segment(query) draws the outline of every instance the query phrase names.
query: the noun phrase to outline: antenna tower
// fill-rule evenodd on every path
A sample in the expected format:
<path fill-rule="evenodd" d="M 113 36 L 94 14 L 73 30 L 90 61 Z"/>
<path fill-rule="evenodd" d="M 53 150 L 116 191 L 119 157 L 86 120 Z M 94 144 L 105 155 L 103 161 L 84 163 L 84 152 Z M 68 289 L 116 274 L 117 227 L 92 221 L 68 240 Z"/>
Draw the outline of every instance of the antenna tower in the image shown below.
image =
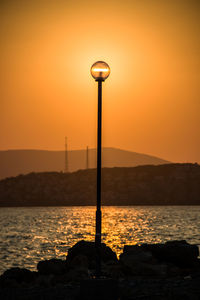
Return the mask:
<path fill-rule="evenodd" d="M 65 137 L 65 173 L 68 173 L 69 172 L 68 163 L 68 156 L 67 141 L 67 137 Z"/>

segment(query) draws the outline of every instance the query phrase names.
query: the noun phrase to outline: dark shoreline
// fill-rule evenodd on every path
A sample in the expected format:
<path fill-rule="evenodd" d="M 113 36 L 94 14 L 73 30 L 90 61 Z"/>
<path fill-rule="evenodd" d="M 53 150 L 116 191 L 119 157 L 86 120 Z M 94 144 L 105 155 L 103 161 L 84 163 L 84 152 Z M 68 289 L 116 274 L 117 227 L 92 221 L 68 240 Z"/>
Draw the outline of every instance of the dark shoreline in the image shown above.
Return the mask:
<path fill-rule="evenodd" d="M 157 299 L 164 300 L 171 300 L 175 299 L 188 300 L 196 300 L 200 299 L 200 266 L 199 251 L 197 246 L 189 244 L 185 241 L 170 241 L 163 244 L 146 244 L 130 246 L 125 246 L 123 251 L 118 260 L 114 251 L 102 243 L 101 253 L 102 259 L 102 275 L 106 278 L 112 279 L 118 286 L 117 298 L 113 298 L 117 300 L 131 300 L 138 299 L 153 300 Z M 111 298 L 101 297 L 90 298 L 89 296 L 83 299 L 80 287 L 88 281 L 94 280 L 96 249 L 93 242 L 80 241 L 68 250 L 68 254 L 66 260 L 54 259 L 40 261 L 37 266 L 37 272 L 32 272 L 26 269 L 12 268 L 4 272 L 0 277 L 0 299 L 5 300 L 67 300 L 94 299 L 110 300 Z"/>
<path fill-rule="evenodd" d="M 119 297 L 115 300 L 185 300 L 200 300 L 200 291 L 199 287 L 200 277 L 190 278 L 186 279 L 180 278 L 174 278 L 170 280 L 145 278 L 145 279 L 140 278 L 125 280 L 118 283 L 119 293 Z M 71 284 L 65 285 L 59 284 L 61 285 L 48 287 L 49 286 L 37 287 L 17 287 L 1 290 L 0 288 L 0 299 L 5 300 L 80 300 L 85 299 L 80 294 L 80 284 Z M 110 300 L 112 299 L 100 298 L 92 299 L 93 300 L 99 299 L 104 300 Z M 89 300 L 90 298 L 86 299 Z"/>
<path fill-rule="evenodd" d="M 200 205 L 200 166 L 197 164 L 166 164 L 155 166 L 151 165 L 132 167 L 102 168 L 102 205 L 107 206 L 171 206 Z M 86 170 L 80 170 L 73 173 L 52 172 L 34 173 L 0 180 L 0 207 L 49 206 L 92 206 L 96 205 L 96 169 L 88 169 Z"/>

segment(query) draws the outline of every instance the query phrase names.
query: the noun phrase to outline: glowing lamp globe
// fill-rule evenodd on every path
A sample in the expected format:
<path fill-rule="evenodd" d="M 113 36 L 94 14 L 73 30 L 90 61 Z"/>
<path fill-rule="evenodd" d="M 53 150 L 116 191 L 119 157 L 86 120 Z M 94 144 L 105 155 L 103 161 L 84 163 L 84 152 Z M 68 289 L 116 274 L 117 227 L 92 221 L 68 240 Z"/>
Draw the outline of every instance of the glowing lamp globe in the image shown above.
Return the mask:
<path fill-rule="evenodd" d="M 97 81 L 104 81 L 107 77 L 108 79 L 108 77 L 110 73 L 110 68 L 108 64 L 102 61 L 99 61 L 95 62 L 92 66 L 90 72 L 91 70 L 91 74 L 93 78 Z"/>

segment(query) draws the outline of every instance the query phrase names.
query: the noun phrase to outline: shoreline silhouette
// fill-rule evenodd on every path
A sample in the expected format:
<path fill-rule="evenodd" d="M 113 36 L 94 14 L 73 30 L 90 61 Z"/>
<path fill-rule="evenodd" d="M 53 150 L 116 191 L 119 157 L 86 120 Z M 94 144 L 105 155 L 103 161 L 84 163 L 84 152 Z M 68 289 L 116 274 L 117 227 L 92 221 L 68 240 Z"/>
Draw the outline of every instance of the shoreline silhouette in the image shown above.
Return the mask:
<path fill-rule="evenodd" d="M 150 165 L 125 168 L 102 168 L 102 205 L 109 206 L 150 205 L 200 205 L 200 165 L 196 164 L 166 164 L 156 166 Z M 80 170 L 72 173 L 54 172 L 32 173 L 4 179 L 0 181 L 0 207 L 11 206 L 91 206 L 96 205 L 96 169 L 89 169 L 87 170 Z"/>

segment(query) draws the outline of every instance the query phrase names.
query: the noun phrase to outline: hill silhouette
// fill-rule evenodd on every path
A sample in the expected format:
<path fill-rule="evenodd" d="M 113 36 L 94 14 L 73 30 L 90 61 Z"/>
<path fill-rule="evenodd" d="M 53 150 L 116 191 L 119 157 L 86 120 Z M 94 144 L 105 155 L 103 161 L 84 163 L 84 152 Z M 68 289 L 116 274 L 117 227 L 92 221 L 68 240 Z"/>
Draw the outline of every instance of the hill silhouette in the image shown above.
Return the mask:
<path fill-rule="evenodd" d="M 56 171 L 60 172 L 64 170 L 64 151 L 57 151 L 35 150 L 8 150 L 6 151 L 0 151 L 0 179 L 13 176 L 16 176 L 20 174 L 27 174 L 31 172 L 49 172 Z M 153 156 L 118 149 L 114 148 L 103 148 L 102 153 L 102 167 L 131 167 L 141 165 L 145 165 L 149 164 L 156 165 L 168 163 L 167 161 Z M 74 150 L 68 152 L 69 166 L 69 171 L 72 172 L 82 169 L 86 169 L 86 150 Z M 96 168 L 96 149 L 89 149 L 89 168 Z"/>
<path fill-rule="evenodd" d="M 196 205 L 200 205 L 200 165 L 196 164 L 166 164 L 155 166 L 150 165 L 127 168 L 104 168 L 102 171 L 102 205 Z M 20 175 L 16 177 L 4 179 L 0 181 L 0 206 L 61 206 L 92 205 L 96 205 L 96 169 L 90 169 L 86 170 L 81 170 L 71 173 L 54 172 L 40 173 L 31 173 L 27 175 Z"/>

